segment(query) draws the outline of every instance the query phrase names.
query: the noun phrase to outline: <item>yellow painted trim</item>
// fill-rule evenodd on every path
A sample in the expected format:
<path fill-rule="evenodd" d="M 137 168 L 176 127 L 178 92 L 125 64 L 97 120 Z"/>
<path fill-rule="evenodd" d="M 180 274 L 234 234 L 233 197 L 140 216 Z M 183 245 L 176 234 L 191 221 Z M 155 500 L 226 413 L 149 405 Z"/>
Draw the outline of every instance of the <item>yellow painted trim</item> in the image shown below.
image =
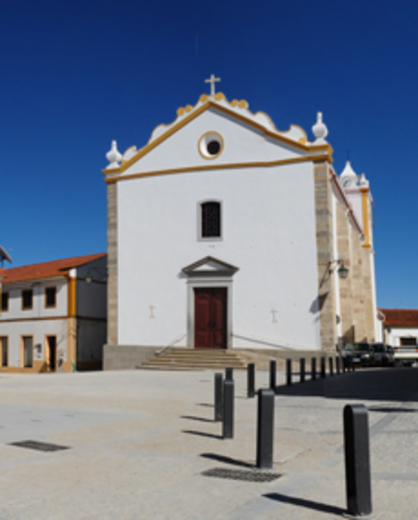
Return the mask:
<path fill-rule="evenodd" d="M 370 235 L 370 226 L 369 207 L 368 200 L 369 188 L 360 188 L 362 199 L 362 208 L 363 226 L 363 230 L 365 238 L 364 243 L 363 241 L 362 247 L 369 249 L 371 248 Z"/>
<path fill-rule="evenodd" d="M 221 155 L 224 149 L 224 139 L 222 135 L 218 132 L 214 131 L 208 131 L 203 134 L 200 138 L 198 142 L 198 151 L 199 153 L 203 158 L 207 160 L 211 160 L 215 159 Z M 201 150 L 201 143 L 204 138 L 210 134 L 214 134 L 218 136 L 220 138 L 221 142 L 221 146 L 220 150 L 217 155 L 210 156 L 204 155 Z"/>
<path fill-rule="evenodd" d="M 76 278 L 72 277 L 69 277 L 68 280 L 67 288 L 68 294 L 68 307 L 67 311 L 68 313 L 68 317 L 72 317 L 76 315 Z"/>
<path fill-rule="evenodd" d="M 321 155 L 305 156 L 275 161 L 262 161 L 250 163 L 212 164 L 201 166 L 170 169 L 153 171 L 127 175 L 120 177 L 114 177 L 106 178 L 104 182 L 111 183 L 137 178 L 171 174 L 182 173 L 186 173 L 215 170 L 244 168 L 267 167 L 281 166 L 284 165 L 311 161 L 316 162 L 322 162 L 324 161 L 331 162 L 332 158 L 328 155 Z"/>
<path fill-rule="evenodd" d="M 128 160 L 123 162 L 119 168 L 105 169 L 101 171 L 106 175 L 109 175 L 117 173 L 121 173 L 164 141 L 208 109 L 213 108 L 230 116 L 246 124 L 255 128 L 270 138 L 305 152 L 316 151 L 323 151 L 331 156 L 333 152 L 332 146 L 328 144 L 314 145 L 308 146 L 307 144 L 298 142 L 284 136 L 273 131 L 269 130 L 262 125 L 245 117 L 235 111 L 208 100 L 198 108 L 188 115 L 157 138 L 150 142 Z"/>
<path fill-rule="evenodd" d="M 72 372 L 72 361 L 77 365 L 76 352 L 76 329 L 77 321 L 75 317 L 69 317 L 67 321 L 67 360 L 63 362 L 62 368 L 64 372 Z"/>
<path fill-rule="evenodd" d="M 47 372 L 47 365 L 45 361 L 41 361 L 37 360 L 38 361 L 33 361 L 33 367 L 16 367 L 14 366 L 0 367 L 0 372 L 7 373 L 36 373 Z"/>

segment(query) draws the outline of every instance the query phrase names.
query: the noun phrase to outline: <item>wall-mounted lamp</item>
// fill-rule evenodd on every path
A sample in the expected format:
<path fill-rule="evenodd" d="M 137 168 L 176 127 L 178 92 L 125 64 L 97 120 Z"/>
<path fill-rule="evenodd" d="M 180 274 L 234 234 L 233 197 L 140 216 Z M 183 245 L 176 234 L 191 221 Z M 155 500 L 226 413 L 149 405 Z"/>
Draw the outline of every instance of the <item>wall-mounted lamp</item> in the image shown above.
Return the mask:
<path fill-rule="evenodd" d="M 349 271 L 349 269 L 344 265 L 343 260 L 337 259 L 336 260 L 332 260 L 328 261 L 325 272 L 322 278 L 319 288 L 321 288 L 324 283 L 330 276 L 334 270 L 333 267 L 332 269 L 333 264 L 341 264 L 339 268 L 337 270 L 338 275 L 340 279 L 346 279 L 348 275 Z"/>
<path fill-rule="evenodd" d="M 348 268 L 344 266 L 343 262 L 341 260 L 341 265 L 338 269 L 337 272 L 340 279 L 346 279 L 348 274 L 349 270 Z"/>
<path fill-rule="evenodd" d="M 338 275 L 340 279 L 346 279 L 348 274 L 349 270 L 344 264 L 343 260 L 337 259 L 338 260 L 333 260 L 328 262 L 328 267 L 327 265 L 329 272 L 330 275 L 333 271 L 332 266 L 334 264 L 341 264 L 340 266 L 337 270 Z"/>

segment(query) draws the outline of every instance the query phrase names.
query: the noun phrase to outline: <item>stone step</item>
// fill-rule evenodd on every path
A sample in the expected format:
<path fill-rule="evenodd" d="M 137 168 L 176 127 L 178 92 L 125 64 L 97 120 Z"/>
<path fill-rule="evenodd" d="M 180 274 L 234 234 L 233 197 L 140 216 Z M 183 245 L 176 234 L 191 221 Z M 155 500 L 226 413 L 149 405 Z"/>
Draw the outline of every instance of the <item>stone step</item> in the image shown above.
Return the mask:
<path fill-rule="evenodd" d="M 219 362 L 213 361 L 201 361 L 191 360 L 187 361 L 177 360 L 163 360 L 153 359 L 148 361 L 144 361 L 141 366 L 147 366 L 152 365 L 156 366 L 169 365 L 174 365 L 188 367 L 210 367 L 219 368 L 229 367 L 241 369 L 242 368 L 246 368 L 246 364 L 244 364 L 239 361 L 234 361 L 226 363 Z"/>
<path fill-rule="evenodd" d="M 177 358 L 191 358 L 228 359 L 236 359 L 240 356 L 236 353 L 231 352 L 227 352 L 223 350 L 212 350 L 214 351 L 206 350 L 202 350 L 186 349 L 177 351 L 177 349 L 172 349 L 156 355 L 157 357 L 168 356 L 174 356 Z"/>
<path fill-rule="evenodd" d="M 247 365 L 246 361 L 234 352 L 222 350 L 195 349 L 177 348 L 171 348 L 160 354 L 155 356 L 148 361 L 144 361 L 139 368 L 150 369 L 184 370 L 203 369 L 207 368 L 218 369 L 222 369 L 227 367 L 231 367 L 237 369 L 245 369 Z"/>
<path fill-rule="evenodd" d="M 155 359 L 181 359 L 186 360 L 190 359 L 203 360 L 219 360 L 220 362 L 224 362 L 230 360 L 242 359 L 236 356 L 206 355 L 193 355 L 183 354 L 179 355 L 171 353 L 167 354 L 155 355 Z"/>

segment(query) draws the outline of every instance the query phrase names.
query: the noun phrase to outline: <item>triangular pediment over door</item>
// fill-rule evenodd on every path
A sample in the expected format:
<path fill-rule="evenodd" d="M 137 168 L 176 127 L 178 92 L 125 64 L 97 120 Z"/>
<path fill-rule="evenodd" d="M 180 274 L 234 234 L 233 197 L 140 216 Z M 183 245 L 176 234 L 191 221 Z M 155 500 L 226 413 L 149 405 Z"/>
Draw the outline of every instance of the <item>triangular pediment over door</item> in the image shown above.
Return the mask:
<path fill-rule="evenodd" d="M 183 268 L 182 270 L 187 276 L 191 277 L 214 276 L 226 276 L 224 277 L 232 276 L 240 269 L 223 261 L 210 256 L 208 256 L 200 260 Z"/>

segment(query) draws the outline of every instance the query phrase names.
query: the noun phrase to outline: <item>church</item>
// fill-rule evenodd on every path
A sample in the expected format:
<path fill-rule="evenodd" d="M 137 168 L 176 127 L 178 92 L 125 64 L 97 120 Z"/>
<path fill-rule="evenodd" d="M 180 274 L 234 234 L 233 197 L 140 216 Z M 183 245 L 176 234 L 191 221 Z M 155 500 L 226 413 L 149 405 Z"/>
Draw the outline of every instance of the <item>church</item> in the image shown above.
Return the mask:
<path fill-rule="evenodd" d="M 108 336 L 104 351 L 104 369 L 132 368 L 168 347 L 185 347 L 191 349 L 233 349 L 335 353 L 346 342 L 380 340 L 381 328 L 377 319 L 372 222 L 372 200 L 369 183 L 364 174 L 356 175 L 349 162 L 340 176 L 333 168 L 333 149 L 327 140 L 328 130 L 319 112 L 312 128 L 312 141 L 301 127 L 292 125 L 287 131 L 278 130 L 268 115 L 262 112 L 252 113 L 246 100 L 228 100 L 223 93 L 214 91 L 219 78 L 210 77 L 210 94 L 202 94 L 196 104 L 178 108 L 175 120 L 169 124 L 161 124 L 154 129 L 147 144 L 137 149 L 134 145 L 121 154 L 115 140 L 106 156 L 110 164 L 103 170 L 107 187 L 108 223 Z"/>

